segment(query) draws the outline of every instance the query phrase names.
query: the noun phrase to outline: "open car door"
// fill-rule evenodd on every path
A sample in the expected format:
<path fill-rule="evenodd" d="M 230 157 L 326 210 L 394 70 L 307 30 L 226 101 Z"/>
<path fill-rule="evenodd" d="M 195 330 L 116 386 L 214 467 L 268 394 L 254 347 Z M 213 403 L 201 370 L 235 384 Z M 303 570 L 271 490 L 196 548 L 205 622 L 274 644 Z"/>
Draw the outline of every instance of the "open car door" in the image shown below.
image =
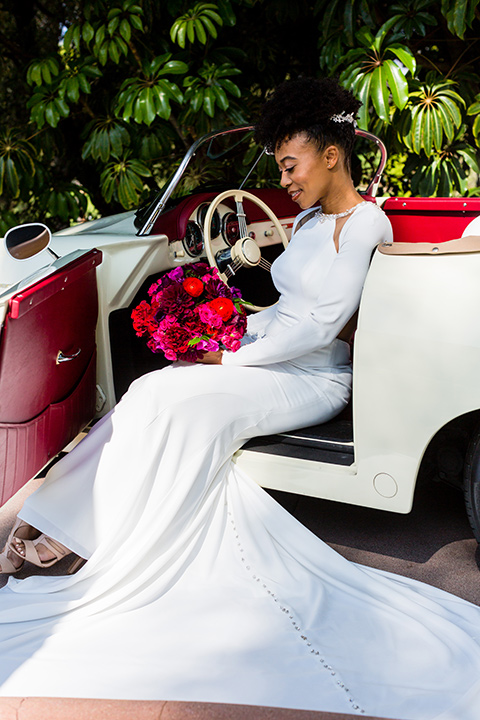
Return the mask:
<path fill-rule="evenodd" d="M 98 250 L 78 251 L 56 261 L 35 280 L 28 284 L 14 286 L 0 296 L 0 309 L 4 313 L 0 337 L 0 504 L 4 504 L 14 493 L 65 447 L 93 417 L 95 412 L 96 360 L 95 334 L 98 310 L 96 267 L 102 261 L 102 254 Z"/>

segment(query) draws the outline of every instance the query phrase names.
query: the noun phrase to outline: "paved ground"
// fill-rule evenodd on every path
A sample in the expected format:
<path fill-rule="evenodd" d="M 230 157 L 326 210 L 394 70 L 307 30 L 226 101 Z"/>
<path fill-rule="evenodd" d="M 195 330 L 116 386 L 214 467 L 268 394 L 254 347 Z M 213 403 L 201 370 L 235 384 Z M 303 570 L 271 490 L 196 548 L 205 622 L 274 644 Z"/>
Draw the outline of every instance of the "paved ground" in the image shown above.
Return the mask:
<path fill-rule="evenodd" d="M 461 492 L 442 483 L 427 480 L 417 491 L 412 512 L 406 515 L 402 515 L 315 499 L 288 495 L 276 494 L 277 499 L 305 525 L 340 553 L 352 561 L 414 578 L 439 587 L 480 605 L 480 572 L 477 562 L 480 554 L 468 522 Z"/>
<path fill-rule="evenodd" d="M 323 713 L 312 711 L 302 711 L 273 708 L 218 704 L 185 702 L 122 701 L 110 700 L 99 701 L 66 699 L 32 698 L 9 698 L 4 700 L 0 699 L 0 720 L 75 720 L 358 720 L 358 716 L 333 713 Z M 363 715 L 363 720 L 374 720 Z"/>

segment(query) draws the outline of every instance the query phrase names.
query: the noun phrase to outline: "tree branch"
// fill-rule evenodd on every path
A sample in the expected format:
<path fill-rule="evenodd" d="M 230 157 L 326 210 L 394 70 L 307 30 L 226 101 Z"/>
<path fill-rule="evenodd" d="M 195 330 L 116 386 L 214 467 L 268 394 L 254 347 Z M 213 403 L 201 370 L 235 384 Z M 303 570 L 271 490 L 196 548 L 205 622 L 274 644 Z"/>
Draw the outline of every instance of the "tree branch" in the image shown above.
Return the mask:
<path fill-rule="evenodd" d="M 143 67 L 142 63 L 141 58 L 135 46 L 132 41 L 128 41 L 128 46 L 138 65 L 141 71 L 142 70 L 143 72 Z"/>
<path fill-rule="evenodd" d="M 190 146 L 181 129 L 176 119 L 173 115 L 174 114 L 170 114 L 169 121 L 177 133 L 184 146 L 187 151 Z"/>

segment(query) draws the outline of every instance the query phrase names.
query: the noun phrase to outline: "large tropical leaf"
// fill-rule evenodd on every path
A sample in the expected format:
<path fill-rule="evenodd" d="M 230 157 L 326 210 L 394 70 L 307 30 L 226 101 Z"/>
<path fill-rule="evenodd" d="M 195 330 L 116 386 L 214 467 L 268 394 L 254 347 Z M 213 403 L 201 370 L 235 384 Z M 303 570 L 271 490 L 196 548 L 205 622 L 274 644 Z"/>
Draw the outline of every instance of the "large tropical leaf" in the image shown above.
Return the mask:
<path fill-rule="evenodd" d="M 130 145 L 130 136 L 126 128 L 121 121 L 111 117 L 100 118 L 89 126 L 89 130 L 90 134 L 82 149 L 82 158 L 92 157 L 95 160 L 100 160 L 106 163 L 112 156 L 118 158 L 123 154 L 125 148 Z"/>
<path fill-rule="evenodd" d="M 209 38 L 215 39 L 218 33 L 217 26 L 221 26 L 223 22 L 218 6 L 214 3 L 198 2 L 193 7 L 175 21 L 171 28 L 170 33 L 171 41 L 177 43 L 181 48 L 185 48 L 187 39 L 190 43 L 194 43 L 196 39 L 204 46 Z"/>
<path fill-rule="evenodd" d="M 472 129 L 473 134 L 477 145 L 480 145 L 480 94 L 477 94 L 473 103 L 468 107 L 467 112 L 468 116 L 474 116 L 474 121 Z"/>
<path fill-rule="evenodd" d="M 157 116 L 168 120 L 171 113 L 171 102 L 181 103 L 183 99 L 183 94 L 178 85 L 163 76 L 169 73 L 176 74 L 183 74 L 188 70 L 188 66 L 182 61 L 172 61 L 170 53 L 153 59 L 149 64 L 143 65 L 144 77 L 128 78 L 122 85 L 115 104 L 115 111 L 117 115 L 127 122 L 132 119 L 141 124 L 151 125 Z"/>
<path fill-rule="evenodd" d="M 390 121 L 395 108 L 402 110 L 408 102 L 408 74 L 413 75 L 416 67 L 415 57 L 409 48 L 398 43 L 396 36 L 389 37 L 390 30 L 398 20 L 398 16 L 394 16 L 384 23 L 374 36 L 368 27 L 361 28 L 356 34 L 356 39 L 364 48 L 355 48 L 348 52 L 343 59 L 347 67 L 340 76 L 340 81 L 346 88 L 351 88 L 363 104 L 359 117 L 360 126 L 367 130 L 371 119 L 370 111 L 372 107 L 377 117 L 387 125 Z"/>
<path fill-rule="evenodd" d="M 392 29 L 401 32 L 408 40 L 414 36 L 425 36 L 429 27 L 437 25 L 437 20 L 430 10 L 435 10 L 432 0 L 404 0 L 391 6 L 391 12 L 395 13 L 399 19 Z"/>
<path fill-rule="evenodd" d="M 415 89 L 410 93 L 411 125 L 409 132 L 403 135 L 404 141 L 410 149 L 417 154 L 423 150 L 428 157 L 435 151 L 440 151 L 443 145 L 452 142 L 456 131 L 462 126 L 462 110 L 465 106 L 465 100 L 454 90 L 455 82 L 447 80 L 433 81 L 433 76 L 429 76 L 430 83 L 426 84 L 415 83 Z"/>
<path fill-rule="evenodd" d="M 449 196 L 453 194 L 465 195 L 468 190 L 468 179 L 472 170 L 478 172 L 479 167 L 475 149 L 462 140 L 463 130 L 461 129 L 457 134 L 453 143 L 445 147 L 439 152 L 435 152 L 429 157 L 422 151 L 417 155 L 410 155 L 405 165 L 404 171 L 406 176 L 410 178 L 411 191 L 414 195 L 429 196 Z"/>
<path fill-rule="evenodd" d="M 151 172 L 143 162 L 127 155 L 123 158 L 108 164 L 103 171 L 100 178 L 101 182 L 102 191 L 108 203 L 114 198 L 119 201 L 122 206 L 127 209 L 138 205 L 139 199 L 144 189 L 143 177 L 151 176 Z"/>
<path fill-rule="evenodd" d="M 441 5 L 441 9 L 442 13 L 447 20 L 448 28 L 452 34 L 457 36 L 463 39 L 466 29 L 471 26 L 475 17 L 475 12 L 480 0 L 442 0 Z"/>
<path fill-rule="evenodd" d="M 7 130 L 0 135 L 0 196 L 5 192 L 14 198 L 18 198 L 20 194 L 22 179 L 27 177 L 31 177 L 35 174 L 36 158 L 36 154 L 35 149 L 31 143 L 20 138 L 17 133 Z"/>
<path fill-rule="evenodd" d="M 239 98 L 241 94 L 239 87 L 229 77 L 240 74 L 239 70 L 228 63 L 224 63 L 218 66 L 216 64 L 204 62 L 197 76 L 188 76 L 184 79 L 185 95 L 185 101 L 189 103 L 194 113 L 203 111 L 208 117 L 213 118 L 215 114 L 215 107 L 225 110 L 229 107 L 230 103 L 229 95 Z"/>
<path fill-rule="evenodd" d="M 59 219 L 64 223 L 68 222 L 71 217 L 77 219 L 85 216 L 89 200 L 89 196 L 86 188 L 73 183 L 63 183 L 62 185 L 51 187 L 44 191 L 40 197 L 41 204 L 45 207 L 47 216 L 51 216 Z"/>

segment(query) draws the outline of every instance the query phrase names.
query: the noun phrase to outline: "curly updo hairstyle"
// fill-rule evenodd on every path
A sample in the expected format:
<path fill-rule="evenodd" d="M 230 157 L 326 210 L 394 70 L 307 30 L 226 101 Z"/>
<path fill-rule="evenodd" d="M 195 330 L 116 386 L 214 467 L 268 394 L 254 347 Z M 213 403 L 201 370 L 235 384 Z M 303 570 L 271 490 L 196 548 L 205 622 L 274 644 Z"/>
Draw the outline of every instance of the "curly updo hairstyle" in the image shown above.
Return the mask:
<path fill-rule="evenodd" d="M 329 145 L 333 144 L 343 149 L 346 167 L 350 168 L 352 151 L 355 139 L 354 124 L 348 121 L 336 122 L 331 117 L 342 113 L 356 115 L 361 104 L 349 91 L 343 88 L 333 78 L 299 78 L 284 82 L 277 88 L 263 106 L 260 117 L 255 126 L 255 140 L 266 147 L 268 152 L 273 152 L 283 143 L 299 133 L 304 133 L 309 141 L 315 143 L 319 152 Z"/>

